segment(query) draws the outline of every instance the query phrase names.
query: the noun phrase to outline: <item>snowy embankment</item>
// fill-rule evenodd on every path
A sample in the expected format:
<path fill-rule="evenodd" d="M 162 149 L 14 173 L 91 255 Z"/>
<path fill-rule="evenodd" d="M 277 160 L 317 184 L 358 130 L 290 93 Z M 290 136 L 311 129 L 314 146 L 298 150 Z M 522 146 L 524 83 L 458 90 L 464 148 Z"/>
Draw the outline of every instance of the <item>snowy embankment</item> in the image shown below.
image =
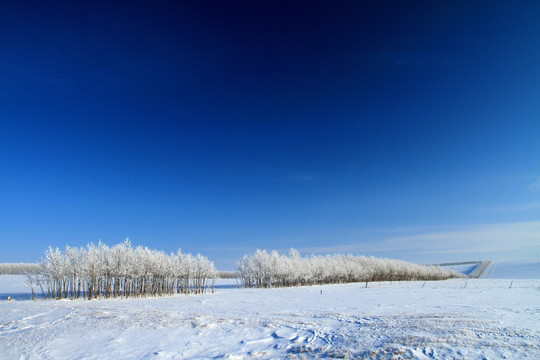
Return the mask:
<path fill-rule="evenodd" d="M 490 261 L 481 261 L 446 264 L 440 264 L 441 268 L 451 269 L 472 278 L 495 279 L 540 279 L 540 261 L 517 260 L 517 261 L 496 262 L 494 263 Z"/>
<path fill-rule="evenodd" d="M 540 279 L 540 261 L 509 261 L 507 262 L 503 262 L 491 263 L 484 271 L 481 276 L 481 278 L 490 279 Z"/>
<path fill-rule="evenodd" d="M 471 278 L 471 273 L 473 273 L 478 267 L 482 262 L 483 261 L 470 261 L 468 262 L 448 263 L 438 264 L 441 268 L 453 270 L 461 274 L 466 275 Z"/>
<path fill-rule="evenodd" d="M 0 301 L 0 359 L 26 358 L 31 359 L 100 359 L 104 357 L 119 359 L 198 359 L 219 358 L 232 359 L 255 358 L 374 358 L 378 359 L 407 358 L 429 359 L 452 358 L 480 359 L 485 358 L 540 358 L 540 280 L 518 280 L 509 288 L 509 280 L 457 279 L 433 282 L 370 283 L 368 288 L 362 283 L 271 289 L 250 289 L 236 288 L 234 280 L 221 280 L 215 293 L 196 296 L 188 295 L 140 299 L 76 300 Z M 20 291 L 24 276 L 0 277 L 0 293 L 5 294 L 11 290 Z"/>

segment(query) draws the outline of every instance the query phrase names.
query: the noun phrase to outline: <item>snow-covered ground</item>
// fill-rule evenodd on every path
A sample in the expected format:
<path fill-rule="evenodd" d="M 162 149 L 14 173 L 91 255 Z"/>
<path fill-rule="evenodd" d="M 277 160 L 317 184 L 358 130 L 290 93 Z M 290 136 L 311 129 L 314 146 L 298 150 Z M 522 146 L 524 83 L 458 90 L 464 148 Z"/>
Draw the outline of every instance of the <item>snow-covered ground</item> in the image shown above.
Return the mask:
<path fill-rule="evenodd" d="M 476 359 L 521 358 L 540 359 L 540 280 L 458 279 L 438 282 L 370 283 L 367 289 L 363 283 L 274 289 L 237 289 L 234 280 L 221 280 L 215 294 L 138 299 L 39 301 L 25 300 L 0 301 L 0 359 L 159 359 L 330 358 L 409 359 Z M 23 276 L 0 276 L 0 295 L 3 300 L 8 293 L 18 294 L 15 298 L 28 299 Z"/>

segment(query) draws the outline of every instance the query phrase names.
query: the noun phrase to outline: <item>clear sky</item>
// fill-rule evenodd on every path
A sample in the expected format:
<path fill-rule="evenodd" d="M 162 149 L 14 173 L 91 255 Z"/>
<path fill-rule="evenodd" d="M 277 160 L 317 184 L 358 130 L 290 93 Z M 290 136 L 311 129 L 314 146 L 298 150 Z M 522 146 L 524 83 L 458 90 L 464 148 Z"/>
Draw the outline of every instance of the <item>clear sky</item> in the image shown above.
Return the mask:
<path fill-rule="evenodd" d="M 168 251 L 182 250 L 206 255 L 222 270 L 234 269 L 236 260 L 258 248 L 285 250 L 295 246 L 303 254 L 340 252 L 389 257 L 424 263 L 458 260 L 537 258 L 540 250 L 540 1 L 269 1 L 68 1 L 54 4 L 41 1 L 1 1 L 0 12 L 0 262 L 38 261 L 47 247 L 82 246 L 100 239 L 111 246 L 129 237 L 133 244 Z"/>

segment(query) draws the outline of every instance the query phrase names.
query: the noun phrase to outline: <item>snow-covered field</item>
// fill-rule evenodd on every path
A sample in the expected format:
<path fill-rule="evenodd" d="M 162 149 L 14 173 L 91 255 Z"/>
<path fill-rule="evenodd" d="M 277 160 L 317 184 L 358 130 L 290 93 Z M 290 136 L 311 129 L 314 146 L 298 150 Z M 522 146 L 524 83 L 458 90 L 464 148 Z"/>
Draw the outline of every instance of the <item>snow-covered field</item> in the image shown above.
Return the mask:
<path fill-rule="evenodd" d="M 438 282 L 371 283 L 367 289 L 364 284 L 351 284 L 272 289 L 239 289 L 233 280 L 221 280 L 215 294 L 166 297 L 162 298 L 58 301 L 48 300 L 30 301 L 23 276 L 0 276 L 0 299 L 5 299 L 7 294 L 17 294 L 14 301 L 0 301 L 0 359 L 165 359 L 322 358 L 415 359 L 517 359 L 521 358 L 540 359 L 540 279 L 461 279 Z"/>

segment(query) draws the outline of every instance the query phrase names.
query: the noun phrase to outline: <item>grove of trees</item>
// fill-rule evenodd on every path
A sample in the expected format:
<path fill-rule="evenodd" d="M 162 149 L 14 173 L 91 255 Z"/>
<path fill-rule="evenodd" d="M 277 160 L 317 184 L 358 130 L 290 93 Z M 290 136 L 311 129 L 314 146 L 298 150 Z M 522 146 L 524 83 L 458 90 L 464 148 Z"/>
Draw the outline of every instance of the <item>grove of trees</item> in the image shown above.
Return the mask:
<path fill-rule="evenodd" d="M 237 274 L 244 287 L 283 287 L 324 284 L 382 281 L 423 280 L 443 280 L 451 278 L 467 277 L 452 270 L 447 270 L 437 266 L 420 265 L 403 261 L 380 258 L 337 254 L 336 255 L 301 257 L 297 250 L 291 249 L 288 255 L 279 254 L 276 250 L 269 253 L 265 250 L 258 250 L 251 256 L 246 255 L 237 264 Z"/>
<path fill-rule="evenodd" d="M 177 254 L 170 254 L 140 246 L 134 247 L 127 241 L 110 247 L 100 242 L 96 245 L 89 243 L 86 248 L 66 247 L 64 251 L 50 248 L 46 251 L 39 271 L 28 275 L 28 283 L 33 290 L 41 291 L 43 297 L 60 299 L 69 298 L 84 298 L 88 299 L 99 298 L 163 296 L 177 293 L 190 294 L 202 294 L 210 288 L 214 291 L 214 284 L 218 277 L 214 264 L 205 257 L 200 255 L 183 254 L 179 248 Z"/>

